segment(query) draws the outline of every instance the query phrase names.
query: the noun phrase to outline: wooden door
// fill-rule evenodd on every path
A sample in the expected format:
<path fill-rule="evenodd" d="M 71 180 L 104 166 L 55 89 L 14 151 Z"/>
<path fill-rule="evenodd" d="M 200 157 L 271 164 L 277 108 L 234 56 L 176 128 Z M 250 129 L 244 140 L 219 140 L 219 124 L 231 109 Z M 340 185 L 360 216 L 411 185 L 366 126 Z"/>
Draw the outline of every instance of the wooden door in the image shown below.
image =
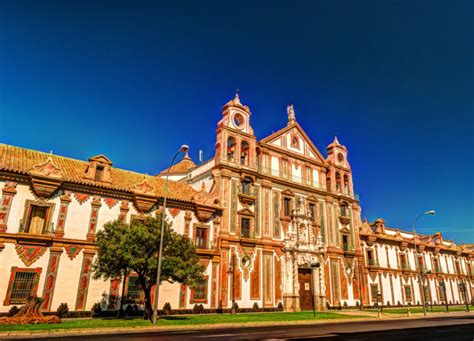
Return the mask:
<path fill-rule="evenodd" d="M 314 302 L 312 295 L 312 276 L 311 269 L 299 269 L 298 272 L 299 287 L 300 303 L 301 310 L 312 310 Z"/>

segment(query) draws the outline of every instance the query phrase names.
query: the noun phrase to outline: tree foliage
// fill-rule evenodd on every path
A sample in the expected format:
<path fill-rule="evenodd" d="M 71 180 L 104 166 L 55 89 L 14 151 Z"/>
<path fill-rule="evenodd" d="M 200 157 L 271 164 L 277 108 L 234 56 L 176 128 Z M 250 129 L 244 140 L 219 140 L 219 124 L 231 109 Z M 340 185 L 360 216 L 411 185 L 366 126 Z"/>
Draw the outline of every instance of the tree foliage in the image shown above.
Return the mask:
<path fill-rule="evenodd" d="M 150 318 L 152 309 L 151 292 L 156 283 L 161 224 L 162 214 L 154 218 L 148 218 L 144 221 L 135 220 L 130 225 L 118 220 L 105 224 L 103 229 L 97 233 L 98 256 L 94 264 L 94 278 L 112 279 L 123 275 L 127 269 L 136 273 L 145 295 L 145 318 Z M 163 238 L 163 253 L 161 273 L 161 281 L 176 282 L 192 286 L 198 280 L 203 279 L 204 267 L 199 262 L 194 245 L 188 237 L 177 233 L 171 228 L 169 222 L 165 221 L 165 226 Z"/>

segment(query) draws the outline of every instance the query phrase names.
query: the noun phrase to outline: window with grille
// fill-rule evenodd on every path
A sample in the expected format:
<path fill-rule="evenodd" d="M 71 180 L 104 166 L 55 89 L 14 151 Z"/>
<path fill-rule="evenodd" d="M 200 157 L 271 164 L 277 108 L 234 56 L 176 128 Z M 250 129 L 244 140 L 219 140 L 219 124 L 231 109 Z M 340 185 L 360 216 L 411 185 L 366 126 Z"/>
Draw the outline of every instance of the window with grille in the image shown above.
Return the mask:
<path fill-rule="evenodd" d="M 201 248 L 206 248 L 207 244 L 207 228 L 200 227 L 196 227 L 196 232 L 195 243 L 196 247 Z"/>
<path fill-rule="evenodd" d="M 132 275 L 128 277 L 127 294 L 127 301 L 129 302 L 133 302 L 138 304 L 144 302 L 144 293 L 141 286 L 137 275 Z"/>
<path fill-rule="evenodd" d="M 407 302 L 412 302 L 412 294 L 411 287 L 407 285 L 404 286 L 405 294 L 405 298 Z"/>
<path fill-rule="evenodd" d="M 374 284 L 372 284 L 371 287 L 371 296 L 373 304 L 378 302 L 378 296 L 379 292 L 378 285 Z"/>
<path fill-rule="evenodd" d="M 35 294 L 38 278 L 39 277 L 37 272 L 33 270 L 29 271 L 15 271 L 9 299 L 9 304 L 25 304 L 30 297 Z"/>
<path fill-rule="evenodd" d="M 193 299 L 195 302 L 198 301 L 202 302 L 207 300 L 208 284 L 208 279 L 206 278 L 204 279 L 196 282 L 193 289 L 194 290 Z"/>
<path fill-rule="evenodd" d="M 47 221 L 47 216 L 49 208 L 45 206 L 30 205 L 30 212 L 27 218 L 25 229 L 25 232 L 35 234 L 41 234 L 45 232 L 46 225 Z"/>
<path fill-rule="evenodd" d="M 440 301 L 441 301 L 445 302 L 446 300 L 445 293 L 445 289 L 444 285 L 446 285 L 442 282 L 440 282 L 438 286 L 438 290 Z"/>

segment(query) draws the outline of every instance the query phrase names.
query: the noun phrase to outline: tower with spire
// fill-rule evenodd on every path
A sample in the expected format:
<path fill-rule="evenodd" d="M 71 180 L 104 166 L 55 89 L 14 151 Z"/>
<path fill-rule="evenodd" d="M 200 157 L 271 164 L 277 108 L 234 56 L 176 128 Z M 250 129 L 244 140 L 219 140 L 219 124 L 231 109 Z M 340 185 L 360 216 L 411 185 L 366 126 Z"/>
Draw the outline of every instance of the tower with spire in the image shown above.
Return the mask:
<path fill-rule="evenodd" d="M 234 98 L 225 104 L 222 110 L 222 117 L 218 124 L 216 135 L 216 163 L 224 163 L 238 167 L 251 168 L 256 168 L 256 157 L 255 153 L 256 147 L 256 138 L 253 129 L 250 124 L 250 120 L 251 112 L 248 106 L 242 104 L 240 100 L 238 89 Z"/>

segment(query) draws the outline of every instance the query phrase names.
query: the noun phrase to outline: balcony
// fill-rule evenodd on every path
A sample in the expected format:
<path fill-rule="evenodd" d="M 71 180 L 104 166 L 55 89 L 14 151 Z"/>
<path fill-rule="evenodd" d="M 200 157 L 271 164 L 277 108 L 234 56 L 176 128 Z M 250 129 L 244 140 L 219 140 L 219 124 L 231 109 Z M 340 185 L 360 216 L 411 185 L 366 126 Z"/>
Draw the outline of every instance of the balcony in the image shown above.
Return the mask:
<path fill-rule="evenodd" d="M 22 233 L 36 235 L 53 236 L 54 234 L 54 223 L 45 224 L 41 230 L 32 231 L 30 227 L 31 226 L 24 226 L 27 225 L 23 223 L 23 219 L 21 219 L 20 222 L 19 229 L 19 233 Z"/>
<path fill-rule="evenodd" d="M 213 241 L 208 240 L 203 238 L 197 238 L 195 239 L 194 240 L 194 244 L 198 250 L 211 250 L 213 247 Z"/>

